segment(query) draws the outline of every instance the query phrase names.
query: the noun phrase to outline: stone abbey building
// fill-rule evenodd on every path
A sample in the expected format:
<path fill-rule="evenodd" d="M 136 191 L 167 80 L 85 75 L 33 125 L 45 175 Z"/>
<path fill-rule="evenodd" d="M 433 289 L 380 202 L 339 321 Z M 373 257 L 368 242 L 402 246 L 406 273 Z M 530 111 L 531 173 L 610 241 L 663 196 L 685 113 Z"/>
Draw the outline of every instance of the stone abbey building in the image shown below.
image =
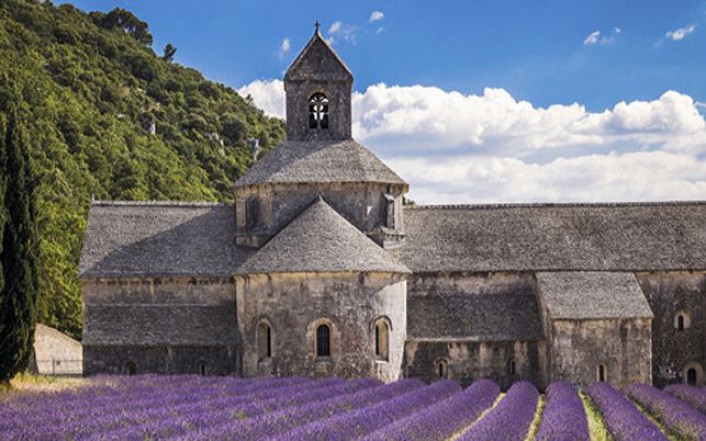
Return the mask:
<path fill-rule="evenodd" d="M 317 31 L 285 75 L 288 140 L 263 156 L 234 186 L 234 204 L 163 202 L 95 202 L 91 208 L 81 262 L 85 325 L 83 337 L 85 373 L 176 373 L 377 377 L 388 382 L 402 377 L 453 378 L 465 383 L 486 376 L 505 386 L 518 379 L 529 379 L 540 387 L 557 378 L 584 385 L 600 379 L 620 385 L 635 381 L 662 384 L 681 381 L 702 385 L 706 351 L 706 203 L 566 204 L 403 206 L 408 184 L 351 135 L 351 95 L 353 76 Z"/>

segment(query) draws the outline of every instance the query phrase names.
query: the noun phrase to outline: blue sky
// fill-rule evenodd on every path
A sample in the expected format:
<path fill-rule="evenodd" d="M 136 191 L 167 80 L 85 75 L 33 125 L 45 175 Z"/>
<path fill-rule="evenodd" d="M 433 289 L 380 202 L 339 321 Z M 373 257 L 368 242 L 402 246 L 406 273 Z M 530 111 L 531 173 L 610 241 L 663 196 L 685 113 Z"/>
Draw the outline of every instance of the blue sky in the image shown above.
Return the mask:
<path fill-rule="evenodd" d="M 479 93 L 486 87 L 502 87 L 518 99 L 526 99 L 540 106 L 561 103 L 581 102 L 590 110 L 601 110 L 622 100 L 651 99 L 670 89 L 688 94 L 700 101 L 706 100 L 706 1 L 584 1 L 566 0 L 544 1 L 477 0 L 469 1 L 235 1 L 231 0 L 177 1 L 82 0 L 70 2 L 84 9 L 109 10 L 117 6 L 129 9 L 148 22 L 155 37 L 156 51 L 169 41 L 178 48 L 176 59 L 181 63 L 198 68 L 209 78 L 237 87 L 256 79 L 278 78 L 311 35 L 313 22 L 319 19 L 325 32 L 337 21 L 354 28 L 350 40 L 336 39 L 335 48 L 355 73 L 358 91 L 378 82 L 403 85 L 423 84 L 469 93 Z M 693 25 L 696 30 L 679 41 L 670 40 L 665 33 Z M 278 56 L 278 50 L 284 38 L 290 39 L 291 51 L 283 57 Z M 583 45 L 585 38 L 595 31 L 602 33 L 595 45 Z M 372 11 L 381 11 L 385 18 L 370 23 Z"/>
<path fill-rule="evenodd" d="M 149 23 L 157 53 L 168 42 L 177 47 L 176 62 L 201 70 L 207 78 L 225 83 L 250 94 L 267 113 L 283 117 L 282 74 L 311 36 L 315 19 L 321 21 L 324 34 L 355 75 L 354 134 L 411 183 L 412 198 L 424 202 L 502 202 L 706 199 L 706 61 L 706 1 L 587 1 L 565 0 L 543 1 L 497 0 L 447 1 L 236 1 L 232 0 L 186 1 L 73 0 L 73 4 L 88 10 L 128 9 Z"/>

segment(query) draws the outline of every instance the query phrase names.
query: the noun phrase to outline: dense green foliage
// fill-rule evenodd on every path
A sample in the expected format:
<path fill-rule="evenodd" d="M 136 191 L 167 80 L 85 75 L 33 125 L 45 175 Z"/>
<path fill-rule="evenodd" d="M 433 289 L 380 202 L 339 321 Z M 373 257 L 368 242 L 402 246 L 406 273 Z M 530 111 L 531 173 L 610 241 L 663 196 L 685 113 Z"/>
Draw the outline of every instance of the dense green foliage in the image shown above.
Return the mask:
<path fill-rule="evenodd" d="M 38 239 L 36 217 L 37 217 L 34 194 L 35 186 L 31 164 L 27 150 L 26 136 L 14 111 L 7 122 L 6 134 L 0 148 L 3 152 L 2 167 L 5 190 L 4 194 L 5 216 L 0 262 L 2 265 L 3 285 L 0 289 L 0 383 L 8 383 L 17 373 L 26 369 L 29 363 L 36 320 L 37 297 L 39 292 L 38 269 Z"/>
<path fill-rule="evenodd" d="M 39 301 L 38 320 L 78 338 L 81 330 L 81 303 L 77 269 L 91 198 L 118 200 L 232 200 L 232 182 L 250 166 L 254 159 L 245 142 L 250 138 L 259 139 L 261 148 L 268 149 L 285 137 L 282 121 L 269 118 L 230 88 L 205 80 L 199 72 L 178 65 L 153 52 L 147 25 L 126 11 L 117 9 L 110 13 L 85 13 L 69 5 L 55 6 L 48 2 L 25 0 L 0 0 L 0 73 L 0 113 L 7 113 L 10 104 L 18 106 L 29 138 L 29 150 L 38 176 L 37 200 L 41 255 L 40 268 L 42 290 Z"/>

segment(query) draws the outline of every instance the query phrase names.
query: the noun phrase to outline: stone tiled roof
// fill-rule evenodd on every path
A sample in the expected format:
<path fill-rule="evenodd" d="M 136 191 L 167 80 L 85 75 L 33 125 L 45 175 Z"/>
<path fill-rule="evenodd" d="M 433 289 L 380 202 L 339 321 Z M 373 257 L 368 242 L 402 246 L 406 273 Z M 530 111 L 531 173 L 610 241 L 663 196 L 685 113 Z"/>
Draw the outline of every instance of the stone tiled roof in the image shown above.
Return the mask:
<path fill-rule="evenodd" d="M 312 141 L 306 142 L 286 141 L 257 161 L 250 170 L 235 183 L 236 188 L 265 183 L 305 183 L 328 182 L 376 182 L 408 185 L 368 149 L 353 140 L 344 141 Z"/>
<path fill-rule="evenodd" d="M 303 272 L 380 272 L 409 273 L 408 269 L 397 261 L 387 252 L 342 217 L 321 198 L 315 202 L 240 266 L 236 272 L 241 274 L 250 273 Z"/>
<path fill-rule="evenodd" d="M 323 80 L 346 81 L 353 81 L 353 75 L 349 69 L 328 44 L 319 32 L 316 32 L 291 65 L 285 75 L 285 81 L 293 81 L 310 79 Z"/>
<path fill-rule="evenodd" d="M 670 203 L 612 204 L 565 204 L 499 205 L 416 207 L 405 209 L 406 245 L 395 251 L 400 258 L 413 272 L 452 271 L 555 271 L 559 270 L 618 271 L 706 270 L 706 202 L 675 202 Z"/>
<path fill-rule="evenodd" d="M 407 307 L 408 321 L 408 340 L 450 340 L 459 339 L 481 341 L 491 341 L 538 340 L 543 338 L 539 313 L 535 295 L 531 289 L 503 293 L 460 293 L 452 292 L 423 295 L 408 295 Z"/>
<path fill-rule="evenodd" d="M 140 202 L 95 202 L 91 207 L 80 265 L 80 277 L 158 276 L 232 276 L 233 269 L 246 257 L 247 252 L 234 246 L 235 214 L 232 206 L 208 203 Z"/>
<path fill-rule="evenodd" d="M 553 272 L 537 274 L 538 289 L 545 302 L 549 315 L 554 319 L 590 319 L 642 317 L 647 318 L 653 317 L 648 303 L 633 273 L 595 272 Z"/>
<path fill-rule="evenodd" d="M 86 309 L 83 346 L 100 345 L 175 345 L 202 346 L 233 345 L 237 344 L 236 326 L 234 326 L 233 307 L 229 308 L 225 305 L 211 305 L 207 306 L 191 305 L 151 305 L 147 306 L 106 304 L 107 305 L 93 305 Z"/>

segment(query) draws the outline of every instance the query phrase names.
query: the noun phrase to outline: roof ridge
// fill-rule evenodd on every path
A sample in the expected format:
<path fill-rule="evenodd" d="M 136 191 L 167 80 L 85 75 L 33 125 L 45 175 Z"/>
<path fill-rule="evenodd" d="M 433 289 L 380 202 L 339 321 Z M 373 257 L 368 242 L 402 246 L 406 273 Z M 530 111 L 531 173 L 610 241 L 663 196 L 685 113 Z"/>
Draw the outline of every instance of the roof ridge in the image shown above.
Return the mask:
<path fill-rule="evenodd" d="M 657 201 L 635 202 L 587 202 L 583 203 L 579 202 L 553 203 L 546 202 L 534 203 L 501 203 L 479 204 L 435 204 L 415 205 L 405 206 L 405 210 L 409 209 L 414 210 L 443 210 L 466 209 L 497 209 L 528 208 L 566 208 L 587 207 L 591 208 L 612 207 L 620 208 L 627 207 L 672 206 L 701 206 L 706 205 L 706 201 L 700 200 L 687 200 L 683 201 Z"/>
<path fill-rule="evenodd" d="M 223 202 L 188 201 L 159 201 L 155 200 L 143 201 L 120 201 L 100 200 L 92 201 L 92 206 L 160 206 L 167 207 L 171 206 L 184 207 L 192 207 L 196 208 L 226 206 L 227 204 Z"/>

